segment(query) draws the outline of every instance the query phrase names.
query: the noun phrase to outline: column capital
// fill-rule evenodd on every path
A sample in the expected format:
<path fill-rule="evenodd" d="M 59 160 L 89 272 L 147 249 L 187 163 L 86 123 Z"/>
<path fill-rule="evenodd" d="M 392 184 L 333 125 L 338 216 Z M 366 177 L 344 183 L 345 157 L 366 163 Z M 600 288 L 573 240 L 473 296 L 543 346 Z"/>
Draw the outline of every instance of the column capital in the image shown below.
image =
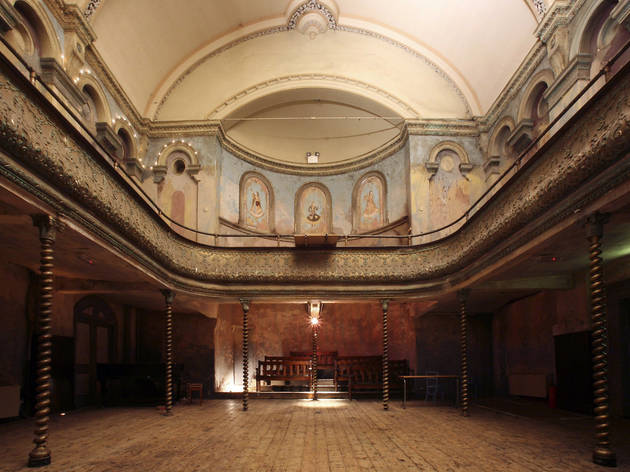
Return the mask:
<path fill-rule="evenodd" d="M 583 220 L 583 224 L 586 229 L 587 237 L 590 238 L 595 236 L 601 238 L 603 235 L 603 225 L 608 222 L 610 218 L 610 214 L 606 213 L 595 212 L 595 213 L 590 214 Z"/>
<path fill-rule="evenodd" d="M 389 304 L 390 300 L 388 299 L 382 299 L 381 302 L 383 311 L 387 311 L 389 307 Z"/>
<path fill-rule="evenodd" d="M 63 229 L 63 225 L 58 218 L 52 216 L 47 214 L 35 214 L 31 216 L 34 226 L 39 228 L 39 238 L 43 240 L 47 240 L 54 241 L 56 237 L 57 230 L 62 231 Z"/>
<path fill-rule="evenodd" d="M 161 289 L 160 291 L 163 295 L 165 298 L 165 302 L 170 305 L 171 303 L 172 305 L 175 295 L 173 291 L 169 289 Z"/>
<path fill-rule="evenodd" d="M 459 289 L 457 292 L 457 296 L 459 301 L 462 302 L 466 302 L 471 291 L 470 289 L 466 288 L 462 289 Z"/>
<path fill-rule="evenodd" d="M 250 309 L 250 301 L 247 299 L 240 299 L 239 301 L 241 305 L 244 312 L 248 312 Z"/>

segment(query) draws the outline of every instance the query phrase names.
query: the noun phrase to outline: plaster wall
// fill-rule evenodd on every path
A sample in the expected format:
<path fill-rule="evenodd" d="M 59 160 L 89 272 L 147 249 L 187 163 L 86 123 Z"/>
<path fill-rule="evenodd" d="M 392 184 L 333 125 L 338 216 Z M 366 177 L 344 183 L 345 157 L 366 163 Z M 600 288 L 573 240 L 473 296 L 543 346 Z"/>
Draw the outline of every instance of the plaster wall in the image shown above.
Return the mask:
<path fill-rule="evenodd" d="M 482 157 L 477 138 L 469 137 L 416 136 L 409 136 L 409 168 L 410 210 L 409 214 L 412 231 L 415 234 L 437 229 L 456 220 L 464 214 L 486 189 L 485 175 L 482 166 Z M 432 149 L 442 141 L 453 141 L 464 148 L 473 167 L 470 172 L 462 173 L 459 168 L 460 161 L 455 154 L 451 154 L 448 164 L 443 157 L 436 173 L 432 175 L 425 165 L 429 160 Z M 447 234 L 446 232 L 439 232 L 426 238 L 414 238 L 414 243 L 426 242 Z"/>
<path fill-rule="evenodd" d="M 460 333 L 460 321 L 459 314 L 427 314 L 416 319 L 417 373 L 437 372 L 443 374 L 452 374 L 459 375 L 461 366 Z M 485 314 L 468 316 L 468 359 L 469 391 L 472 398 L 491 394 L 492 388 L 492 348 L 491 317 Z M 453 385 L 443 385 L 447 391 L 453 391 Z"/>
<path fill-rule="evenodd" d="M 265 356 L 288 356 L 291 351 L 312 351 L 311 329 L 304 304 L 253 304 L 249 313 L 249 389 L 255 389 L 255 371 L 258 360 L 263 360 Z M 355 303 L 351 304 L 324 304 L 319 337 L 320 351 L 337 351 L 339 355 L 382 355 L 382 309 L 380 303 Z M 220 307 L 215 332 L 216 354 L 215 359 L 216 391 L 242 391 L 242 310 L 239 304 L 227 304 Z M 416 358 L 416 343 L 413 319 L 414 311 L 412 304 L 389 304 L 389 359 L 408 359 L 411 368 L 415 370 Z"/>
<path fill-rule="evenodd" d="M 385 176 L 387 187 L 387 216 L 390 223 L 407 216 L 407 186 L 405 157 L 407 145 L 399 151 L 369 168 L 338 175 L 314 177 L 284 174 L 258 168 L 234 156 L 225 149 L 221 149 L 221 172 L 219 192 L 220 198 L 220 217 L 235 224 L 239 221 L 239 184 L 241 176 L 248 171 L 255 171 L 266 177 L 271 184 L 275 199 L 275 227 L 277 233 L 290 234 L 294 233 L 294 205 L 296 193 L 301 186 L 310 182 L 317 182 L 327 187 L 331 194 L 333 219 L 332 228 L 334 233 L 349 235 L 352 231 L 352 194 L 355 183 L 365 174 L 370 171 L 379 171 Z"/>
<path fill-rule="evenodd" d="M 174 363 L 183 366 L 182 379 L 182 386 L 187 382 L 203 382 L 205 394 L 211 392 L 214 387 L 213 377 L 214 365 L 214 331 L 216 319 L 208 318 L 200 314 L 190 314 L 174 313 L 173 318 L 173 347 Z M 139 363 L 159 363 L 164 362 L 164 337 L 165 333 L 164 316 L 162 312 L 139 311 L 137 313 L 137 337 L 138 347 L 137 354 Z"/>
<path fill-rule="evenodd" d="M 554 336 L 588 330 L 590 329 L 590 307 L 584 279 L 578 278 L 575 289 L 556 291 L 544 291 L 512 303 L 506 306 L 495 314 L 492 324 L 493 334 L 494 370 L 494 380 L 495 392 L 503 394 L 508 393 L 508 379 L 510 374 L 545 374 L 551 382 L 555 382 L 556 375 Z"/>
<path fill-rule="evenodd" d="M 0 286 L 0 302 L 3 308 L 0 317 L 1 324 L 0 335 L 0 385 L 21 385 L 23 381 L 23 370 L 27 357 L 28 341 L 27 294 L 29 287 L 29 272 L 24 268 L 5 262 L 0 262 L 1 271 L 3 276 Z"/>

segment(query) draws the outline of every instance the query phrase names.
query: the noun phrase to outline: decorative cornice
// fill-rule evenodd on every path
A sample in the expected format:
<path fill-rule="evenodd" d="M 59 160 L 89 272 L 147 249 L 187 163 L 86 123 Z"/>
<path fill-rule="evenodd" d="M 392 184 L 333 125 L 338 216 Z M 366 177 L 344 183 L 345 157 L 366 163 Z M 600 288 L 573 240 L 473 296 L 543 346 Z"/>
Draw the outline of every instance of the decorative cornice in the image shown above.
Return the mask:
<path fill-rule="evenodd" d="M 625 157 L 630 149 L 630 90 L 626 85 L 630 77 L 630 68 L 625 68 L 597 94 L 595 98 L 539 152 L 526 169 L 520 172 L 462 227 L 448 238 L 418 247 L 298 251 L 287 248 L 267 248 L 255 249 L 206 247 L 180 237 L 142 201 L 131 187 L 85 143 L 80 144 L 56 116 L 50 116 L 34 98 L 35 94 L 22 92 L 31 85 L 26 79 L 17 84 L 0 73 L 0 146 L 8 155 L 0 155 L 0 174 L 48 203 L 90 233 L 103 238 L 157 277 L 166 277 L 170 286 L 193 292 L 236 296 L 241 293 L 265 295 L 312 293 L 373 295 L 419 293 L 444 287 L 451 281 L 486 267 L 555 224 L 628 178 L 630 167 Z M 601 175 L 594 190 L 589 185 Z M 569 198 L 577 193 L 581 195 L 579 201 Z M 626 166 L 623 172 L 611 166 Z"/>
<path fill-rule="evenodd" d="M 276 160 L 271 157 L 258 154 L 243 148 L 236 142 L 226 135 L 221 126 L 217 135 L 220 145 L 226 150 L 235 156 L 258 167 L 286 174 L 314 176 L 336 175 L 362 169 L 371 166 L 396 153 L 406 144 L 408 138 L 407 129 L 403 127 L 400 134 L 392 141 L 369 153 L 336 163 L 324 164 L 299 164 Z"/>
<path fill-rule="evenodd" d="M 446 136 L 479 136 L 480 132 L 478 121 L 472 120 L 463 120 L 455 119 L 451 120 L 445 119 L 429 119 L 425 120 L 406 120 L 406 124 L 409 135 L 423 135 Z"/>

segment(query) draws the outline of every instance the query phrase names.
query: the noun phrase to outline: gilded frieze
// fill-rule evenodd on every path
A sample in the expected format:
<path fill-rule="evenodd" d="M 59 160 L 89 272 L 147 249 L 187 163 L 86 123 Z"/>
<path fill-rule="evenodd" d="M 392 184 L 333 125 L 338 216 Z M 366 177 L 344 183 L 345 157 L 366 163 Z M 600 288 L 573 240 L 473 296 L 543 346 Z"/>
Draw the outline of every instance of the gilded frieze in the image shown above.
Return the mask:
<path fill-rule="evenodd" d="M 180 285 L 218 287 L 229 293 L 230 284 L 257 284 L 271 291 L 285 284 L 363 284 L 367 293 L 375 285 L 427 282 L 456 273 L 474 262 L 479 265 L 489 251 L 550 209 L 612 163 L 620 159 L 630 148 L 630 91 L 627 86 L 630 72 L 624 71 L 608 88 L 604 94 L 546 149 L 533 165 L 523 171 L 460 230 L 449 238 L 429 245 L 406 248 L 389 248 L 298 251 L 288 248 L 245 249 L 208 247 L 186 240 L 174 233 L 134 192 L 97 153 L 71 136 L 70 131 L 57 116 L 48 115 L 31 96 L 20 89 L 31 87 L 26 81 L 15 84 L 4 71 L 0 76 L 0 147 L 20 163 L 9 168 L 6 161 L 1 163 L 4 176 L 45 198 L 45 187 L 34 188 L 38 176 L 68 200 L 53 202 L 58 210 L 96 234 L 106 236 L 128 254 L 132 254 L 147 270 L 157 274 L 165 271 L 178 277 Z M 559 211 L 540 224 L 551 224 L 565 214 Z M 531 226 L 530 235 L 537 234 L 539 228 Z"/>

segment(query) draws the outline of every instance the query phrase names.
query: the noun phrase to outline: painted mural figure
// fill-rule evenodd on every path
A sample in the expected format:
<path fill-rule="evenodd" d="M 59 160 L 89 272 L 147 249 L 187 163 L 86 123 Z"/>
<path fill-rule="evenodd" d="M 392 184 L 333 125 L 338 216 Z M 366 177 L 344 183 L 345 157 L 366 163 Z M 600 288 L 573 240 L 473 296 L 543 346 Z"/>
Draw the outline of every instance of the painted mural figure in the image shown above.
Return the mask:
<path fill-rule="evenodd" d="M 308 214 L 306 217 L 306 219 L 314 223 L 320 220 L 320 216 L 318 213 L 319 207 L 313 202 L 312 201 L 308 209 Z"/>
<path fill-rule="evenodd" d="M 252 196 L 251 205 L 249 209 L 249 213 L 256 219 L 261 217 L 264 215 L 264 211 L 262 205 L 259 193 L 258 191 L 253 191 Z"/>
<path fill-rule="evenodd" d="M 374 194 L 371 189 L 365 197 L 365 208 L 363 214 L 365 218 L 370 218 L 377 214 L 379 210 L 374 200 Z"/>

